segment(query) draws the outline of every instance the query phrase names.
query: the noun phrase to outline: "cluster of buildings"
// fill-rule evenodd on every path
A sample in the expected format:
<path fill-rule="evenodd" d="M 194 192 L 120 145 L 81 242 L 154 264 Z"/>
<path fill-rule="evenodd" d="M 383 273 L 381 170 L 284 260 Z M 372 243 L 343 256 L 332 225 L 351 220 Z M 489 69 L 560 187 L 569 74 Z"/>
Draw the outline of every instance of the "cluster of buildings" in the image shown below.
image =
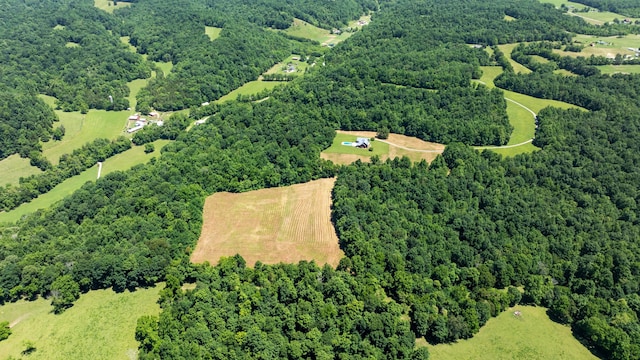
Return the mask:
<path fill-rule="evenodd" d="M 152 123 L 158 126 L 163 126 L 164 122 L 159 119 L 159 114 L 156 112 L 150 112 L 148 116 L 155 119 L 150 119 L 142 118 L 140 114 L 137 113 L 128 117 L 129 122 L 133 122 L 133 126 L 127 129 L 127 133 L 133 133 L 139 131 L 147 125 Z"/>

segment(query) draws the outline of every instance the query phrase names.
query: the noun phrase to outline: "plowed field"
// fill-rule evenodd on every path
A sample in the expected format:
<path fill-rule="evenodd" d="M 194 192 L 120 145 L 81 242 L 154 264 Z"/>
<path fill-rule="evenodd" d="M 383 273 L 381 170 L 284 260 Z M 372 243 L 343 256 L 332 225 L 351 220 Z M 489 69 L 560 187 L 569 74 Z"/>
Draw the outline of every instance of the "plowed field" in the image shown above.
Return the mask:
<path fill-rule="evenodd" d="M 306 183 L 286 187 L 266 189 L 237 194 L 227 193 L 217 193 L 207 198 L 205 203 L 201 236 L 190 260 L 197 263 L 208 261 L 212 264 L 216 264 L 220 257 L 240 254 L 251 267 L 258 260 L 266 264 L 283 263 L 293 263 L 303 260 L 314 260 L 320 265 L 327 263 L 335 267 L 343 256 L 338 244 L 338 239 L 330 219 L 331 193 L 335 179 L 322 179 Z"/>

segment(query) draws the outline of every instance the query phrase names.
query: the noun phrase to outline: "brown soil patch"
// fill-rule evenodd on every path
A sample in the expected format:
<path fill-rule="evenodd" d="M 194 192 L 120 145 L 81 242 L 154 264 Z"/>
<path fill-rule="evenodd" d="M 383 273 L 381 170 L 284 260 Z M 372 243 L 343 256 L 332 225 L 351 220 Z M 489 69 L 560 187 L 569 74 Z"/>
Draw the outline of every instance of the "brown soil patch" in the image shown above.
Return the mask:
<path fill-rule="evenodd" d="M 258 190 L 240 194 L 218 193 L 208 197 L 205 202 L 201 235 L 190 261 L 198 263 L 207 261 L 216 265 L 220 257 L 240 254 L 251 267 L 258 260 L 265 264 L 286 263 L 294 263 L 303 260 L 314 260 L 320 265 L 327 263 L 335 267 L 344 255 L 340 249 L 334 227 L 330 220 L 331 192 L 336 179 L 323 179 L 286 187 Z"/>
<path fill-rule="evenodd" d="M 433 161 L 437 156 L 444 151 L 445 145 L 431 142 L 427 142 L 414 137 L 396 134 L 390 134 L 388 139 L 384 140 L 389 144 L 389 154 L 385 156 L 380 157 L 382 161 L 391 158 L 406 156 L 415 162 L 422 160 L 429 162 Z M 350 164 L 359 159 L 364 162 L 370 162 L 370 157 L 351 154 L 347 154 L 321 153 L 321 158 L 340 164 Z M 371 138 L 375 137 L 376 133 L 369 131 L 347 131 L 337 130 L 338 133 L 346 134 Z M 382 141 L 377 139 L 375 141 Z"/>

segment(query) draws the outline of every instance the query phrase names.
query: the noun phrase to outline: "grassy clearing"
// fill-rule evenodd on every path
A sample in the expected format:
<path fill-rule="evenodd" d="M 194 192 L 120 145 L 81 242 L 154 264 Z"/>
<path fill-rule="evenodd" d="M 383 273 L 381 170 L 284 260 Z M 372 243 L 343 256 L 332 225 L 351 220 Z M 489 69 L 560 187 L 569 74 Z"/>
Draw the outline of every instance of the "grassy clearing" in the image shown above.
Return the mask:
<path fill-rule="evenodd" d="M 510 22 L 515 20 L 517 19 L 508 15 L 505 15 L 504 18 L 504 20 Z"/>
<path fill-rule="evenodd" d="M 258 260 L 266 264 L 270 264 L 282 262 L 293 263 L 303 260 L 314 260 L 321 265 L 327 263 L 335 267 L 343 256 L 343 252 L 339 248 L 338 239 L 330 219 L 331 193 L 335 179 L 323 179 L 286 187 L 265 189 L 238 194 L 224 193 L 217 193 L 207 198 L 205 202 L 201 235 L 190 261 L 198 263 L 208 261 L 214 265 L 223 256 L 242 255 L 248 264 L 252 266 Z"/>
<path fill-rule="evenodd" d="M 222 30 L 222 28 L 215 27 L 205 26 L 205 34 L 209 37 L 211 41 L 213 41 L 219 37 Z"/>
<path fill-rule="evenodd" d="M 114 10 L 122 8 L 131 6 L 131 3 L 127 2 L 120 1 L 116 1 L 116 5 L 114 5 L 114 1 L 110 0 L 94 0 L 94 6 L 109 13 L 113 13 L 115 11 Z"/>
<path fill-rule="evenodd" d="M 602 66 L 597 66 L 598 70 L 599 68 L 603 74 L 612 74 L 617 73 L 632 74 L 636 74 L 640 73 L 640 65 L 604 65 Z"/>
<path fill-rule="evenodd" d="M 66 48 L 77 48 L 81 46 L 79 43 L 71 42 L 67 42 L 65 45 Z"/>
<path fill-rule="evenodd" d="M 509 44 L 499 45 L 498 47 L 505 55 L 516 73 L 522 73 L 526 74 L 531 73 L 531 72 L 532 71 L 523 65 L 515 61 L 511 58 L 511 53 L 513 50 L 518 44 L 519 43 L 512 43 L 514 44 Z"/>
<path fill-rule="evenodd" d="M 350 32 L 343 32 L 340 34 L 332 34 L 330 30 L 319 28 L 311 24 L 299 19 L 294 19 L 293 24 L 287 29 L 283 31 L 290 35 L 317 41 L 323 45 L 336 44 L 350 37 L 354 33 Z M 364 17 L 360 19 L 366 19 L 368 17 Z M 354 21 L 356 25 L 358 20 Z M 367 22 L 368 20 L 362 20 Z"/>
<path fill-rule="evenodd" d="M 120 41 L 127 46 L 130 51 L 134 53 L 137 53 L 137 48 L 130 43 L 130 37 L 128 36 L 122 36 L 121 38 L 120 36 Z"/>
<path fill-rule="evenodd" d="M 376 155 L 380 156 L 389 154 L 389 145 L 379 141 L 372 141 L 369 149 L 363 149 L 350 146 L 342 145 L 342 142 L 355 142 L 358 136 L 353 134 L 337 133 L 330 147 L 323 151 L 323 153 L 352 154 L 369 157 Z M 368 150 L 373 149 L 372 152 Z"/>
<path fill-rule="evenodd" d="M 221 103 L 227 101 L 234 100 L 240 95 L 253 95 L 258 93 L 266 89 L 272 89 L 281 84 L 286 84 L 286 82 L 270 81 L 260 81 L 256 80 L 247 83 L 216 100 L 217 103 Z"/>
<path fill-rule="evenodd" d="M 396 134 L 390 134 L 388 139 L 383 141 L 378 139 L 372 142 L 374 149 L 373 153 L 380 151 L 379 156 L 382 161 L 391 158 L 401 157 L 405 156 L 415 162 L 423 160 L 430 162 L 445 149 L 444 145 L 425 141 L 412 137 Z M 353 141 L 358 137 L 365 137 L 370 138 L 375 136 L 376 132 L 364 131 L 340 131 L 339 129 L 331 147 L 321 153 L 322 158 L 333 162 L 337 164 L 350 164 L 357 160 L 365 162 L 369 162 L 371 158 L 371 152 L 364 149 L 350 148 L 357 151 L 349 152 L 347 146 L 341 144 L 342 141 Z M 328 150 L 334 148 L 335 152 L 329 152 Z"/>
<path fill-rule="evenodd" d="M 19 220 L 23 216 L 48 207 L 70 195 L 78 189 L 88 181 L 96 181 L 98 170 L 98 165 L 94 166 L 77 175 L 66 180 L 56 186 L 48 192 L 27 203 L 21 205 L 15 209 L 8 212 L 0 212 L 0 223 L 13 223 Z M 101 177 L 115 171 L 125 171 L 138 164 L 145 163 L 153 157 L 160 156 L 160 151 L 163 146 L 171 141 L 166 140 L 159 140 L 153 143 L 155 147 L 155 151 L 148 154 L 144 154 L 144 146 L 138 146 L 110 158 L 103 162 Z"/>
<path fill-rule="evenodd" d="M 471 339 L 459 341 L 453 344 L 428 345 L 422 338 L 417 341 L 417 346 L 427 346 L 432 359 L 444 360 L 489 359 L 493 360 L 512 359 L 542 360 L 551 359 L 579 360 L 598 359 L 585 347 L 574 338 L 569 327 L 551 321 L 546 314 L 546 308 L 527 306 L 517 306 L 489 320 L 485 326 Z M 516 318 L 513 314 L 514 310 L 521 310 L 522 315 Z"/>
<path fill-rule="evenodd" d="M 566 5 L 568 7 L 572 7 L 578 10 L 587 7 L 583 4 L 569 1 L 561 0 L 540 0 L 541 3 L 548 3 L 553 4 L 556 8 L 560 8 L 562 4 Z"/>
<path fill-rule="evenodd" d="M 33 360 L 42 359 L 50 360 L 63 359 L 137 359 L 137 342 L 134 337 L 137 318 L 144 315 L 154 315 L 160 312 L 159 306 L 156 302 L 163 284 L 152 288 L 117 294 L 110 290 L 98 290 L 83 294 L 73 307 L 59 315 L 52 315 L 50 301 L 42 299 L 30 302 L 24 301 L 6 304 L 0 307 L 0 321 L 8 321 L 13 325 L 12 334 L 7 340 L 0 342 L 0 353 L 3 359 L 10 357 L 21 358 L 21 353 L 24 349 L 23 341 L 32 341 L 37 349 L 26 358 Z"/>
<path fill-rule="evenodd" d="M 0 161 L 0 186 L 4 186 L 8 184 L 17 185 L 21 177 L 28 177 L 28 176 L 41 173 L 42 171 L 36 167 L 30 165 L 30 160 L 25 158 L 21 158 L 18 154 L 14 154 Z"/>
<path fill-rule="evenodd" d="M 166 75 L 168 75 L 171 71 L 173 67 L 173 63 L 169 62 L 154 62 L 155 65 Z"/>
<path fill-rule="evenodd" d="M 548 63 L 549 61 L 549 60 L 541 56 L 537 55 L 531 55 L 532 59 L 540 63 Z"/>
<path fill-rule="evenodd" d="M 573 72 L 563 69 L 558 69 L 553 71 L 554 74 L 566 76 L 578 76 L 578 75 L 573 73 Z"/>

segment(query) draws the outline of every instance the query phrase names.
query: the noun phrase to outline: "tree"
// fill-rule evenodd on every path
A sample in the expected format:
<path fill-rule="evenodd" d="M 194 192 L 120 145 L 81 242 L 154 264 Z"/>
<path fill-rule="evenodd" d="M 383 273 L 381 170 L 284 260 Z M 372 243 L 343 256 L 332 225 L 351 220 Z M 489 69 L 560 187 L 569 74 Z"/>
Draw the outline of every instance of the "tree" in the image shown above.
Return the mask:
<path fill-rule="evenodd" d="M 74 301 L 79 298 L 80 290 L 78 283 L 74 281 L 73 277 L 70 275 L 63 275 L 54 281 L 51 286 L 51 295 L 53 298 L 52 303 L 55 313 L 60 313 L 73 305 Z"/>
<path fill-rule="evenodd" d="M 4 321 L 6 322 L 0 322 L 0 341 L 7 339 L 11 334 L 11 331 L 10 326 L 8 321 Z"/>
<path fill-rule="evenodd" d="M 376 134 L 376 137 L 380 139 L 387 139 L 389 135 L 390 131 L 388 127 L 387 126 L 383 126 L 379 128 Z"/>
<path fill-rule="evenodd" d="M 145 147 L 144 152 L 148 154 L 149 153 L 151 153 L 155 151 L 155 147 L 153 143 L 148 143 L 144 145 L 146 146 Z"/>

